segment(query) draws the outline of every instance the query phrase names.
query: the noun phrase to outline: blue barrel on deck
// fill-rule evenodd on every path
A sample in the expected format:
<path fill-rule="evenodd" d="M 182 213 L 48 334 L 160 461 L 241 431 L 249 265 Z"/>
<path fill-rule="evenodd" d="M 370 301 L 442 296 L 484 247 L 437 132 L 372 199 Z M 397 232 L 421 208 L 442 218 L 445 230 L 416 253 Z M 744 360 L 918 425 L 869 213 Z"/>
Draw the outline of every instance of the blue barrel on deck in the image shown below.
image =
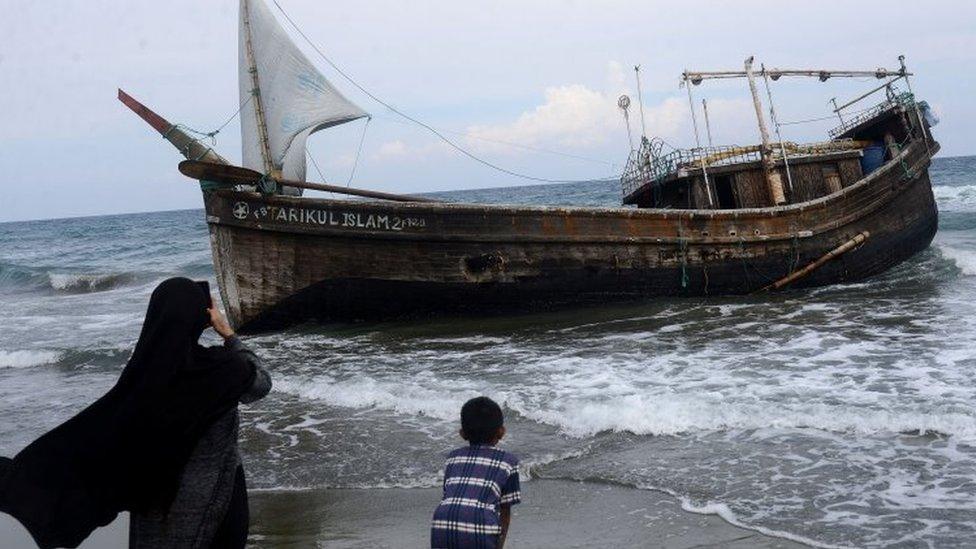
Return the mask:
<path fill-rule="evenodd" d="M 885 148 L 883 144 L 876 143 L 863 149 L 863 155 L 860 160 L 863 175 L 867 175 L 876 170 L 884 164 Z"/>

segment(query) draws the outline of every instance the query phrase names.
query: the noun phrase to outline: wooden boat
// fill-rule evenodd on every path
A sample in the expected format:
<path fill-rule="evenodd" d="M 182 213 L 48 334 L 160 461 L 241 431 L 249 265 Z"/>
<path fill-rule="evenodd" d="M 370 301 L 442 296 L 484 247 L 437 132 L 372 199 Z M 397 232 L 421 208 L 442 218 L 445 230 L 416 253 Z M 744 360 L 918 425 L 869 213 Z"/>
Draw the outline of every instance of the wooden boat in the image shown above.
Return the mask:
<path fill-rule="evenodd" d="M 764 143 L 753 147 L 702 147 L 662 154 L 659 140 L 642 138 L 622 178 L 624 206 L 615 208 L 517 206 L 420 202 L 411 197 L 381 196 L 390 200 L 341 200 L 298 196 L 304 184 L 304 158 L 293 151 L 314 130 L 366 115 L 332 88 L 296 48 L 287 53 L 327 106 L 290 129 L 296 142 L 282 148 L 281 113 L 269 112 L 268 100 L 281 91 L 265 87 L 264 78 L 280 88 L 282 79 L 258 52 L 270 33 L 281 47 L 284 32 L 260 0 L 241 1 L 241 91 L 246 170 L 229 166 L 218 154 L 120 91 L 120 98 L 192 160 L 181 169 L 200 179 L 219 289 L 232 323 L 242 331 L 262 330 L 305 319 L 348 320 L 449 312 L 474 314 L 614 300 L 730 294 L 858 281 L 881 273 L 927 247 L 937 230 L 937 211 L 927 170 L 939 146 L 929 131 L 933 121 L 926 105 L 894 87 L 911 76 L 904 67 L 890 71 L 752 71 L 750 59 L 740 72 L 685 72 L 687 89 L 710 78 L 747 78 L 750 84 Z M 885 99 L 831 131 L 831 140 L 807 146 L 769 140 L 755 81 L 795 76 L 870 76 L 880 78 Z M 850 103 L 836 110 L 842 117 Z"/>

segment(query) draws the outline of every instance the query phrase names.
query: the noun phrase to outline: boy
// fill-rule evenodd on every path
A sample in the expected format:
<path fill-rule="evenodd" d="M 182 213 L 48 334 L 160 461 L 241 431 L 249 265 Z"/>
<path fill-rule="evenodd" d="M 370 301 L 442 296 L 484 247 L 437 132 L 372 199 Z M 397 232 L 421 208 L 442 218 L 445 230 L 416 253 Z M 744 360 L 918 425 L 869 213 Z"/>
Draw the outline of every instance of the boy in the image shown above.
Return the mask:
<path fill-rule="evenodd" d="M 437 549 L 473 548 L 482 549 L 502 549 L 509 528 L 511 505 L 521 502 L 517 457 L 494 447 L 505 435 L 502 411 L 497 403 L 486 397 L 477 397 L 466 402 L 461 410 L 461 438 L 467 440 L 470 445 L 452 451 L 446 461 L 443 488 L 443 499 L 434 513 L 431 530 L 431 547 Z"/>

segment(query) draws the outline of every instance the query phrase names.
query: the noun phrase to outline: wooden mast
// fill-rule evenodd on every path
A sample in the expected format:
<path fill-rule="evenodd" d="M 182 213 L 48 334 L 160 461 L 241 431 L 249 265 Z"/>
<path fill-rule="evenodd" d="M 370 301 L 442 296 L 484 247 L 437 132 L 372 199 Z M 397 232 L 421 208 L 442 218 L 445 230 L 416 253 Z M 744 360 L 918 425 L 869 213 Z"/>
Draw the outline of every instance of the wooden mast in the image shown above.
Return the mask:
<path fill-rule="evenodd" d="M 752 68 L 754 58 L 751 56 L 745 60 L 745 72 L 751 92 L 756 113 L 762 142 L 761 153 L 763 167 L 769 189 L 770 195 L 775 205 L 780 205 L 786 202 L 785 194 L 783 188 L 781 175 L 775 169 L 768 131 L 765 121 Z"/>
<path fill-rule="evenodd" d="M 265 174 L 275 178 L 280 177 L 272 158 L 270 150 L 268 133 L 259 83 L 259 77 L 253 52 L 251 36 L 249 5 L 248 0 L 242 0 L 242 22 L 244 27 L 246 55 L 252 88 L 251 93 L 252 97 L 251 101 L 254 106 Z"/>

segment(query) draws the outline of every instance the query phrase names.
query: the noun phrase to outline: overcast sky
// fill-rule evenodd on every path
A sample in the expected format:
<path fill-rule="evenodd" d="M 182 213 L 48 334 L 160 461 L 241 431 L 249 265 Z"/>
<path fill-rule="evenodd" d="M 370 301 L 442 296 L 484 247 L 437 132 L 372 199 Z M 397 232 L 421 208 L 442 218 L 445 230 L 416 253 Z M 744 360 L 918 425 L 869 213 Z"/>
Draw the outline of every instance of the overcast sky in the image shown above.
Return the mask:
<path fill-rule="evenodd" d="M 748 54 L 772 68 L 897 68 L 897 55 L 906 54 L 916 93 L 932 105 L 943 121 L 935 130 L 945 156 L 976 154 L 970 135 L 976 124 L 976 2 L 964 1 L 903 5 L 889 0 L 850 2 L 547 1 L 443 2 L 278 0 L 315 43 L 369 90 L 405 111 L 446 131 L 466 147 L 502 166 L 539 177 L 565 179 L 603 178 L 618 172 L 628 153 L 627 134 L 616 100 L 624 92 L 635 98 L 631 117 L 635 132 L 639 132 L 633 65 L 642 65 L 647 131 L 679 146 L 694 143 L 685 91 L 677 86 L 682 69 L 739 70 Z M 178 153 L 115 99 L 119 86 L 167 118 L 203 130 L 215 129 L 237 109 L 237 0 L 100 1 L 96 0 L 0 1 L 0 221 L 201 207 L 197 186 L 177 173 Z M 353 185 L 376 189 L 408 192 L 532 184 L 473 163 L 356 91 L 297 38 L 300 47 L 349 98 L 374 115 Z M 746 83 L 731 81 L 694 87 L 696 99 L 707 98 L 716 144 L 745 144 L 759 141 Z M 782 80 L 772 86 L 781 121 L 823 117 L 830 97 L 852 98 L 875 81 Z M 363 126 L 361 121 L 314 135 L 308 148 L 330 182 L 347 182 Z M 235 162 L 240 160 L 239 127 L 235 119 L 218 137 L 218 152 Z M 796 141 L 819 140 L 831 123 L 786 126 L 784 138 Z M 500 141 L 572 155 L 576 158 L 505 145 Z M 320 179 L 310 165 L 309 180 Z"/>

